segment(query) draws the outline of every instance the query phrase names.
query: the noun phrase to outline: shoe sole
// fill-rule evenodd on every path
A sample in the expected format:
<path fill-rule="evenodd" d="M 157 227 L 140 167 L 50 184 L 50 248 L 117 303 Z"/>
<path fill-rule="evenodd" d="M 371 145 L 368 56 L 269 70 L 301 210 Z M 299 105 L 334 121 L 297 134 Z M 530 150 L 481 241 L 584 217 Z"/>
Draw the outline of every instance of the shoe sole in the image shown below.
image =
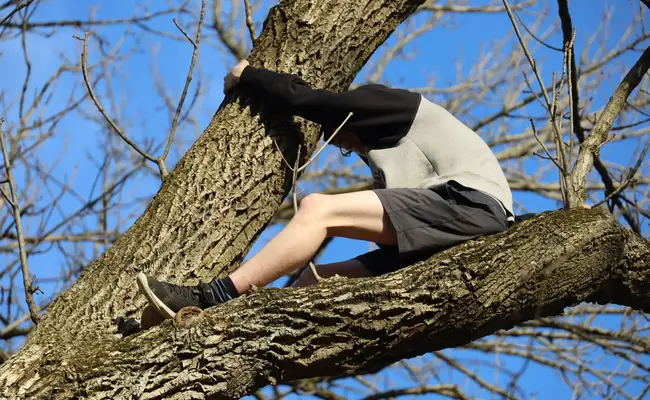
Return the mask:
<path fill-rule="evenodd" d="M 167 319 L 173 319 L 175 316 L 177 314 L 168 307 L 153 293 L 148 284 L 147 276 L 141 272 L 137 276 L 136 281 L 138 286 L 151 305 L 156 309 L 161 316 Z"/>

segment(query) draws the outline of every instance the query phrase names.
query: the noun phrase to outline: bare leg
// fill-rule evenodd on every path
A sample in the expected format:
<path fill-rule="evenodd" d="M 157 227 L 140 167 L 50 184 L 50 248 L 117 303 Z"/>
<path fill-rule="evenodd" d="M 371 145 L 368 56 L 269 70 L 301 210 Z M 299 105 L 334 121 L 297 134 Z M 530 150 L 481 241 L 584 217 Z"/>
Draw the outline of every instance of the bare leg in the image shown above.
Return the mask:
<path fill-rule="evenodd" d="M 369 241 L 389 245 L 396 244 L 396 233 L 377 195 L 372 190 L 353 193 L 333 195 L 312 194 L 303 199 L 300 210 L 285 228 L 253 257 L 229 276 L 240 294 L 247 291 L 251 285 L 262 287 L 306 264 L 313 256 L 326 236 L 344 237 Z"/>
<path fill-rule="evenodd" d="M 350 259 L 345 261 L 327 264 L 316 265 L 316 268 L 319 275 L 324 278 L 328 278 L 337 275 L 351 278 L 370 277 L 374 275 L 359 261 L 354 259 Z M 292 285 L 292 287 L 301 287 L 311 285 L 317 283 L 310 269 L 306 268 L 301 274 L 297 280 Z"/>

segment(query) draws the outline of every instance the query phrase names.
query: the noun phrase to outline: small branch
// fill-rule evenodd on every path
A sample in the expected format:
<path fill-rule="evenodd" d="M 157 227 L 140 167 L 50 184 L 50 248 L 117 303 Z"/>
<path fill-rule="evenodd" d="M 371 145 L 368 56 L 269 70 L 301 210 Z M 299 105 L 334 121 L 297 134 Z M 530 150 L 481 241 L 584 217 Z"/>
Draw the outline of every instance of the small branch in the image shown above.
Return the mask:
<path fill-rule="evenodd" d="M 9 360 L 10 356 L 4 349 L 0 348 L 0 365 Z"/>
<path fill-rule="evenodd" d="M 30 30 L 41 28 L 79 27 L 125 25 L 134 24 L 143 29 L 148 29 L 143 23 L 165 15 L 182 13 L 187 14 L 190 12 L 184 8 L 169 8 L 140 16 L 121 19 L 102 19 L 84 20 L 74 19 L 64 20 L 56 19 L 52 21 L 48 21 L 30 22 L 26 24 L 7 22 L 5 26 L 12 28 L 23 28 Z M 30 4 L 33 0 L 28 1 Z"/>
<path fill-rule="evenodd" d="M 113 120 L 107 113 L 95 95 L 89 80 L 87 63 L 88 45 L 90 33 L 86 32 L 83 40 L 83 49 L 81 57 L 82 71 L 84 81 L 89 94 L 95 105 L 105 119 L 117 134 L 130 146 L 143 157 L 148 160 L 157 163 L 156 159 L 143 150 L 134 142 L 129 139 L 116 124 Z"/>
<path fill-rule="evenodd" d="M 578 94 L 577 85 L 577 81 L 578 77 L 575 74 L 576 69 L 574 57 L 574 51 L 573 46 L 576 36 L 576 32 L 574 28 L 570 43 L 570 50 L 568 53 L 567 63 L 570 67 L 567 69 L 568 83 L 569 110 L 570 118 L 570 127 L 575 130 L 576 122 L 580 126 L 577 103 L 578 98 L 574 99 L 574 92 Z M 570 134 L 569 137 L 569 152 L 566 167 L 568 171 L 573 160 L 574 154 L 574 135 Z"/>
<path fill-rule="evenodd" d="M 461 4 L 455 4 L 452 2 L 445 2 L 445 4 L 440 4 L 443 2 L 435 1 L 427 1 L 418 8 L 421 10 L 449 13 L 499 13 L 503 12 L 503 8 L 495 5 L 469 6 Z M 518 3 L 515 7 L 515 9 L 522 9 L 536 2 L 529 0 L 527 1 Z"/>
<path fill-rule="evenodd" d="M 4 116 L 0 120 L 0 146 L 2 150 L 10 193 L 8 201 L 12 209 L 15 222 L 16 233 L 19 245 L 19 255 L 22 269 L 23 281 L 25 292 L 26 301 L 30 312 L 30 316 L 34 324 L 38 324 L 40 317 L 39 311 L 33 297 L 34 289 L 30 280 L 30 275 L 25 248 L 25 244 L 22 225 L 21 212 L 18 202 L 18 198 L 17 194 L 12 170 L 11 161 L 6 148 L 2 126 L 4 122 Z"/>
<path fill-rule="evenodd" d="M 292 176 L 292 199 L 294 211 L 294 215 L 296 215 L 298 211 L 298 207 L 296 187 L 298 171 L 299 163 L 300 165 L 301 151 L 302 147 L 300 144 L 298 147 L 296 158 L 294 165 L 291 169 L 293 173 Z"/>
<path fill-rule="evenodd" d="M 156 161 L 160 171 L 161 177 L 164 178 L 168 173 L 165 163 L 173 142 L 176 129 L 178 125 L 178 121 L 193 75 L 193 71 L 198 53 L 205 12 L 205 0 L 203 0 L 202 3 L 200 15 L 195 40 L 191 39 L 178 23 L 176 19 L 172 19 L 176 26 L 193 46 L 193 51 L 190 65 L 183 91 L 174 115 L 171 128 L 167 140 L 167 144 L 162 156 L 159 157 Z"/>
<path fill-rule="evenodd" d="M 650 139 L 648 139 L 645 144 L 635 164 L 628 172 L 626 178 L 623 183 L 602 200 L 591 207 L 595 208 L 599 206 L 613 198 L 614 196 L 618 196 L 625 188 L 631 184 L 636 182 L 636 179 L 634 177 L 640 168 L 647 153 L 650 148 Z"/>
<path fill-rule="evenodd" d="M 255 41 L 257 37 L 252 16 L 252 11 L 251 7 L 250 0 L 244 0 L 246 19 L 246 25 L 247 25 L 251 40 L 251 42 L 254 46 Z"/>
<path fill-rule="evenodd" d="M 297 185 L 297 178 L 299 171 L 299 167 L 301 156 L 301 150 L 302 146 L 300 144 L 297 151 L 296 160 L 292 169 L 293 173 L 292 188 L 292 198 L 294 210 L 294 215 L 298 214 L 298 210 L 297 191 L 296 193 Z M 310 269 L 317 283 L 324 279 L 318 275 L 316 268 L 312 261 L 310 261 L 309 264 Z"/>
<path fill-rule="evenodd" d="M 27 2 L 21 5 L 19 5 L 4 18 L 1 20 L 0 25 L 3 25 L 8 21 L 19 11 L 24 8 L 28 7 L 34 0 L 28 0 Z"/>
<path fill-rule="evenodd" d="M 581 144 L 585 141 L 585 130 L 581 124 L 581 118 L 579 110 L 580 100 L 578 88 L 578 83 L 579 77 L 577 71 L 575 52 L 572 47 L 567 61 L 569 78 L 569 93 L 571 124 L 575 136 Z M 558 11 L 561 22 L 564 43 L 572 41 L 575 37 L 575 30 L 572 25 L 572 22 L 567 0 L 558 0 Z M 597 154 L 595 154 L 593 160 L 593 165 L 600 176 L 605 186 L 605 192 L 608 196 L 615 190 L 614 183 L 606 167 Z M 621 210 L 624 218 L 630 226 L 635 232 L 640 233 L 641 231 L 640 227 L 629 211 L 619 199 L 619 195 L 613 198 L 613 204 Z M 570 135 L 570 163 L 573 163 L 574 136 Z M 571 203 L 575 200 L 571 191 L 569 194 Z M 586 74 L 589 71 L 582 71 Z M 578 203 L 574 206 L 580 206 Z"/>
<path fill-rule="evenodd" d="M 648 47 L 627 74 L 617 88 L 604 109 L 591 132 L 591 135 L 582 143 L 578 157 L 571 175 L 572 187 L 572 196 L 576 196 L 580 204 L 584 204 L 587 195 L 586 184 L 587 175 L 593 166 L 595 157 L 598 153 L 600 147 L 606 140 L 610 129 L 623 108 L 629 96 L 639 83 L 650 67 L 650 47 Z"/>
<path fill-rule="evenodd" d="M 562 48 L 559 48 L 546 43 L 540 38 L 537 37 L 526 25 L 515 10 L 513 10 L 513 11 L 519 22 L 530 36 L 542 45 L 550 49 L 555 51 L 562 52 Z"/>
<path fill-rule="evenodd" d="M 189 42 L 196 48 L 197 44 L 186 32 L 179 24 L 176 18 L 172 19 L 172 20 L 175 25 Z M 203 4 L 201 12 L 201 16 L 199 20 L 199 27 L 202 23 L 203 15 L 203 7 L 205 3 L 206 2 L 201 3 Z M 197 32 L 197 36 L 201 35 L 200 34 L 200 28 Z"/>
<path fill-rule="evenodd" d="M 235 38 L 234 29 L 225 26 L 227 25 L 221 20 L 222 14 L 221 0 L 213 0 L 213 11 L 214 19 L 212 23 L 212 26 L 217 33 L 222 43 L 237 60 L 241 60 L 246 58 L 247 51 L 244 45 Z"/>
<path fill-rule="evenodd" d="M 274 143 L 286 165 L 293 173 L 292 188 L 292 197 L 294 212 L 295 216 L 298 212 L 298 205 L 296 188 L 297 184 L 297 178 L 298 174 L 306 169 L 312 161 L 318 157 L 323 150 L 334 138 L 351 117 L 354 113 L 350 112 L 343 122 L 338 127 L 331 136 L 320 149 L 316 152 L 314 156 L 302 166 L 300 166 L 301 152 L 302 146 L 299 145 L 295 162 L 293 168 L 288 162 L 282 153 L 282 152 L 274 139 Z M 317 273 L 316 267 L 311 260 L 309 264 L 310 269 L 316 281 L 319 282 L 324 279 Z"/>
<path fill-rule="evenodd" d="M 635 208 L 638 213 L 649 219 L 650 219 L 650 213 L 649 213 L 645 211 L 635 202 L 629 199 L 623 195 L 619 195 L 619 197 L 629 205 Z"/>
<path fill-rule="evenodd" d="M 640 1 L 650 9 L 650 0 L 642 0 Z"/>
<path fill-rule="evenodd" d="M 628 174 L 628 175 L 625 181 L 606 197 L 602 200 L 591 206 L 591 208 L 596 208 L 607 202 L 613 198 L 615 196 L 617 196 L 625 189 L 636 180 L 632 178 L 633 175 Z"/>
<path fill-rule="evenodd" d="M 298 169 L 298 173 L 306 169 L 312 161 L 316 159 L 324 149 L 334 138 L 339 132 L 342 128 L 352 116 L 353 114 L 351 111 L 345 119 L 334 132 L 331 136 L 320 149 L 316 152 L 314 156 L 302 166 Z"/>
<path fill-rule="evenodd" d="M 558 153 L 558 158 L 563 168 L 560 175 L 560 181 L 562 189 L 563 202 L 566 208 L 574 206 L 573 202 L 573 197 L 569 195 L 569 186 L 568 171 L 570 171 L 571 165 L 569 160 L 572 158 L 573 149 L 569 148 L 567 153 L 562 132 L 562 119 L 563 111 L 560 111 L 558 121 L 557 105 L 559 101 L 561 91 L 564 85 L 565 79 L 567 79 L 570 96 L 571 98 L 571 68 L 569 68 L 571 55 L 573 54 L 573 49 L 575 33 L 567 43 L 566 41 L 563 56 L 563 61 L 561 81 L 555 93 L 554 98 L 553 113 L 551 117 L 556 137 L 556 146 Z M 573 113 L 572 104 L 570 100 L 570 106 L 571 122 L 573 122 Z M 570 138 L 572 138 L 571 131 L 569 131 Z"/>
<path fill-rule="evenodd" d="M 534 136 L 537 141 L 544 150 L 548 158 L 547 159 L 551 160 L 556 166 L 560 171 L 560 172 L 564 174 L 564 172 L 565 172 L 563 168 L 554 157 L 553 157 L 548 149 L 538 136 L 537 131 L 532 118 L 530 120 Z"/>
<path fill-rule="evenodd" d="M 551 101 L 545 86 L 543 83 L 542 79 L 536 66 L 536 62 L 532 57 L 524 40 L 518 28 L 517 22 L 516 22 L 511 8 L 507 0 L 502 0 L 512 24 L 515 31 L 516 35 L 527 58 L 533 70 L 540 85 L 541 90 L 545 100 L 548 111 L 551 112 Z"/>
<path fill-rule="evenodd" d="M 569 194 L 568 169 L 568 165 L 566 151 L 563 145 L 563 141 L 561 129 L 561 118 L 557 119 L 557 106 L 561 89 L 564 84 L 565 76 L 565 68 L 566 62 L 563 66 L 562 74 L 559 85 L 556 85 L 555 74 L 553 74 L 553 83 L 551 87 L 555 88 L 552 99 L 549 95 L 536 64 L 520 32 L 512 10 L 507 0 L 502 0 L 519 42 L 540 86 L 545 102 L 543 105 L 549 113 L 550 123 L 553 129 L 555 136 L 558 160 L 553 159 L 554 164 L 559 168 L 560 174 L 559 178 L 562 189 L 562 199 L 565 207 L 572 205 L 572 198 Z M 564 44 L 564 60 L 566 61 L 568 56 L 567 53 L 573 42 Z M 532 92 L 537 96 L 536 91 Z M 536 137 L 540 143 L 542 142 Z"/>

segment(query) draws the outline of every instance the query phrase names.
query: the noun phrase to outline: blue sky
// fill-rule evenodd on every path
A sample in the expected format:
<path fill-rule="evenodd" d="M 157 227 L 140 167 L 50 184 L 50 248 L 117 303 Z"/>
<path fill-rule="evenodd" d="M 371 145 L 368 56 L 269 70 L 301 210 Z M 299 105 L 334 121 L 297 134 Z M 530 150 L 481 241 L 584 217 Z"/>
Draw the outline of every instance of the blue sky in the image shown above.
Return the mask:
<path fill-rule="evenodd" d="M 129 136 L 141 143 L 151 139 L 158 144 L 163 142 L 171 122 L 154 90 L 153 63 L 175 99 L 180 94 L 187 70 L 192 49 L 185 41 L 162 40 L 135 28 L 122 45 L 128 48 L 135 45 L 155 51 L 136 51 L 126 63 L 115 62 L 116 78 L 112 85 L 119 100 L 128 103 L 127 113 L 116 116 Z M 384 76 L 387 84 L 408 87 L 423 85 L 428 77 L 435 77 L 437 86 L 442 87 L 456 83 L 455 61 L 463 60 L 462 69 L 466 72 L 473 67 L 478 56 L 494 42 L 512 33 L 512 27 L 505 14 L 466 14 L 456 19 L 452 29 L 435 29 L 420 38 L 407 48 L 407 52 L 418 49 L 417 62 L 397 60 L 391 63 Z M 89 188 L 96 176 L 96 169 L 88 159 L 101 155 L 107 132 L 98 129 L 96 124 L 81 118 L 67 118 L 57 128 L 57 135 L 40 154 L 44 163 L 54 163 L 63 148 L 68 149 L 68 155 L 55 168 L 54 173 L 61 177 L 74 177 L 72 188 L 91 197 Z M 603 12 L 607 6 L 613 13 L 606 47 L 611 48 L 627 27 L 637 10 L 635 1 L 573 0 L 570 4 L 574 25 L 577 29 L 576 48 L 582 49 L 589 36 L 603 20 Z M 44 81 L 59 65 L 62 57 L 75 61 L 80 56 L 81 44 L 73 35 L 83 36 L 82 30 L 59 30 L 50 37 L 29 35 L 33 87 L 41 87 Z M 132 15 L 136 6 L 132 2 L 57 0 L 43 3 L 33 20 L 88 18 L 91 3 L 96 14 L 102 18 L 123 18 Z M 205 126 L 221 101 L 221 78 L 235 61 L 224 56 L 211 47 L 203 46 L 198 69 L 207 78 L 200 84 L 209 93 L 200 105 L 199 126 Z M 5 91 L 5 101 L 9 102 L 19 95 L 25 71 L 19 39 L 0 43 L 0 77 L 12 76 L 17 79 L 2 79 L 0 92 Z M 556 374 L 548 369 L 533 367 L 524 378 L 530 393 L 539 391 L 539 398 L 546 398 L 551 394 L 567 399 L 571 395 Z M 353 257 L 369 249 L 368 243 L 337 238 L 319 262 L 330 262 Z M 636 142 L 610 144 L 600 153 L 609 160 L 629 165 Z M 562 57 L 539 48 L 534 54 L 548 84 L 552 71 L 560 71 Z M 31 270 L 38 276 L 56 275 L 58 259 L 51 254 L 30 257 Z M 126 196 L 151 196 L 160 184 L 149 176 L 130 183 L 124 190 Z M 524 193 L 515 193 L 515 199 L 524 204 L 527 211 L 539 211 L 558 207 L 557 203 Z M 61 81 L 51 103 L 64 105 L 71 86 L 80 82 L 79 75 L 66 74 Z M 620 71 L 608 77 L 594 104 L 603 106 L 622 75 Z M 169 169 L 194 139 L 196 132 L 179 131 L 181 146 L 170 156 Z M 176 32 L 169 15 L 155 20 L 149 26 L 166 32 Z M 125 32 L 126 26 L 118 25 L 98 29 L 114 42 Z M 556 4 L 549 1 L 548 13 L 541 25 L 546 28 L 558 20 Z M 277 226 L 264 233 L 252 253 L 277 232 Z M 557 46 L 561 45 L 561 31 L 556 28 L 547 41 Z M 530 22 L 545 10 L 536 6 L 532 15 L 521 14 L 525 21 Z M 75 209 L 80 205 L 71 199 L 60 205 L 65 210 Z M 91 45 L 91 63 L 101 57 L 95 46 Z M 16 119 L 17 112 L 15 106 L 6 116 L 9 122 Z M 555 172 L 544 175 L 544 180 L 553 181 L 556 177 Z M 537 168 L 540 161 L 530 161 L 525 168 Z M 624 58 L 628 66 L 634 62 L 635 54 Z M 355 82 L 362 83 L 367 75 L 362 71 Z M 266 6 L 257 14 L 260 22 L 266 12 Z M 619 321 L 608 321 L 603 316 L 602 323 L 606 326 Z M 523 131 L 528 121 L 523 121 L 517 128 Z M 84 109 L 90 112 L 94 107 L 88 102 Z M 326 151 L 323 159 L 337 153 Z M 82 94 L 85 89 L 79 86 L 75 93 Z M 163 7 L 163 2 L 155 2 L 154 6 Z M 477 395 L 491 396 L 478 390 Z M 19 181 L 23 176 L 17 171 Z M 100 85 L 100 93 L 106 88 Z M 192 88 L 198 83 L 195 78 Z M 462 379 L 456 376 L 452 380 Z"/>

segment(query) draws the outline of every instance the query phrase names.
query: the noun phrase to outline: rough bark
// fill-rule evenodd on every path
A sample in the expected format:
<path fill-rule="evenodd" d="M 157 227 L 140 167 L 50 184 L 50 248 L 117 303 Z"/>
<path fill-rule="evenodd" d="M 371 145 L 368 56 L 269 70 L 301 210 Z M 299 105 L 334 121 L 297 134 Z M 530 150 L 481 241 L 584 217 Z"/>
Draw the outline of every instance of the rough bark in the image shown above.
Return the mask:
<path fill-rule="evenodd" d="M 196 282 L 200 279 L 225 274 L 236 267 L 264 228 L 288 191 L 291 178 L 270 136 L 275 136 L 290 162 L 295 159 L 298 142 L 302 141 L 307 156 L 314 148 L 319 135 L 313 124 L 292 125 L 287 117 L 272 116 L 269 111 L 231 97 L 224 102 L 203 134 L 166 178 L 161 188 L 142 216 L 111 248 L 85 269 L 76 283 L 49 306 L 41 322 L 18 354 L 0 368 L 0 394 L 11 397 L 38 380 L 52 392 L 68 393 L 66 383 L 47 371 L 63 369 L 72 353 L 92 349 L 95 343 L 116 338 L 111 320 L 117 316 L 135 316 L 145 300 L 138 294 L 133 278 L 137 272 L 142 271 L 171 281 Z M 315 86 L 336 90 L 345 89 L 374 51 L 424 0 L 296 0 L 282 2 L 270 10 L 263 30 L 249 59 L 253 65 L 305 75 Z"/>
<path fill-rule="evenodd" d="M 10 372 L 5 385 L 24 388 L 37 397 L 144 398 L 238 398 L 268 384 L 318 376 L 345 376 L 375 371 L 398 360 L 445 348 L 458 346 L 529 319 L 561 314 L 564 308 L 585 301 L 622 304 L 650 311 L 650 243 L 620 226 L 610 215 L 596 210 L 571 210 L 544 214 L 504 233 L 466 243 L 396 273 L 373 279 L 334 279 L 310 288 L 261 290 L 198 315 L 167 322 L 151 330 L 126 338 L 100 337 L 79 347 L 66 358 L 66 365 L 38 363 L 35 372 L 49 379 L 14 382 Z M 48 385 L 54 376 L 60 384 L 54 389 Z"/>
<path fill-rule="evenodd" d="M 620 227 L 612 218 L 597 211 L 574 210 L 547 214 L 502 234 L 464 244 L 397 273 L 374 279 L 328 281 L 310 289 L 260 290 L 224 305 L 126 338 L 117 335 L 111 321 L 116 316 L 135 316 L 145 303 L 132 279 L 139 270 L 173 281 L 194 282 L 235 269 L 281 203 L 291 180 L 270 136 L 275 135 L 290 162 L 301 139 L 310 153 L 318 137 L 313 125 L 291 125 L 286 118 L 268 118 L 268 111 L 232 98 L 225 101 L 202 136 L 177 165 L 141 218 L 99 259 L 87 267 L 75 285 L 53 303 L 20 352 L 0 367 L 0 397 L 15 398 L 238 398 L 266 384 L 322 375 L 341 376 L 373 371 L 395 361 L 445 347 L 456 346 L 535 317 L 560 314 L 563 308 L 581 301 L 614 302 L 649 311 L 650 244 Z M 250 60 L 256 65 L 303 74 L 317 86 L 338 90 L 345 88 L 372 53 L 422 0 L 295 0 L 272 8 Z"/>

